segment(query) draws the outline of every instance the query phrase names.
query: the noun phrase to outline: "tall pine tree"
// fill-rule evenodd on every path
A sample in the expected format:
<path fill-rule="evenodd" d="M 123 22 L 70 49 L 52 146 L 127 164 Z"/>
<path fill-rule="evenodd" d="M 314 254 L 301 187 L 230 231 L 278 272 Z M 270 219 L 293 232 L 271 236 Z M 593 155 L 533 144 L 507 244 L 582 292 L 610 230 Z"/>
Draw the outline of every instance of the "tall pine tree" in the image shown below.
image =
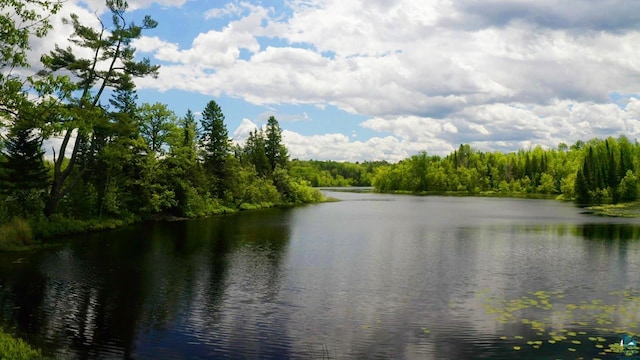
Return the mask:
<path fill-rule="evenodd" d="M 275 170 L 277 166 L 285 169 L 288 161 L 288 153 L 286 148 L 282 142 L 282 130 L 280 127 L 278 122 L 274 116 L 270 116 L 267 122 L 265 133 L 266 138 L 265 141 L 265 153 L 268 159 L 271 171 Z"/>
<path fill-rule="evenodd" d="M 83 52 L 75 51 L 70 47 L 63 49 L 57 46 L 49 55 L 45 55 L 41 58 L 46 70 L 41 73 L 55 74 L 59 72 L 72 74 L 77 91 L 67 93 L 60 122 L 52 125 L 63 137 L 54 162 L 54 176 L 48 199 L 44 211 L 47 216 L 54 214 L 60 201 L 71 189 L 68 180 L 79 160 L 81 150 L 93 148 L 91 144 L 87 145 L 94 136 L 95 119 L 102 119 L 103 110 L 100 103 L 101 98 L 107 88 L 118 89 L 126 85 L 127 76 L 138 77 L 150 75 L 155 76 L 159 67 L 151 65 L 148 59 L 136 60 L 135 49 L 131 44 L 133 40 L 141 37 L 143 30 L 156 28 L 157 22 L 145 15 L 141 26 L 126 22 L 125 14 L 129 6 L 125 0 L 106 0 L 106 4 L 112 15 L 112 25 L 109 29 L 100 21 L 101 28 L 95 29 L 81 23 L 79 16 L 72 14 L 67 22 L 73 26 L 74 31 L 70 39 L 76 46 L 83 48 Z M 65 156 L 68 147 L 72 148 L 70 157 L 65 161 Z M 91 53 L 87 58 L 77 57 L 81 54 Z M 78 135 L 73 139 L 72 134 Z"/>
<path fill-rule="evenodd" d="M 11 130 L 3 150 L 6 160 L 0 164 L 3 169 L 3 176 L 0 180 L 0 188 L 14 203 L 24 218 L 33 214 L 41 209 L 41 196 L 49 184 L 49 174 L 43 160 L 42 139 L 34 133 L 34 129 L 16 124 Z"/>
<path fill-rule="evenodd" d="M 224 192 L 224 183 L 228 174 L 227 167 L 227 162 L 231 152 L 231 143 L 225 123 L 225 117 L 219 105 L 214 100 L 210 100 L 207 104 L 202 113 L 202 119 L 201 123 L 202 129 L 199 139 L 200 146 L 202 150 L 202 158 L 205 171 L 210 178 L 212 191 L 217 197 L 221 197 Z"/>

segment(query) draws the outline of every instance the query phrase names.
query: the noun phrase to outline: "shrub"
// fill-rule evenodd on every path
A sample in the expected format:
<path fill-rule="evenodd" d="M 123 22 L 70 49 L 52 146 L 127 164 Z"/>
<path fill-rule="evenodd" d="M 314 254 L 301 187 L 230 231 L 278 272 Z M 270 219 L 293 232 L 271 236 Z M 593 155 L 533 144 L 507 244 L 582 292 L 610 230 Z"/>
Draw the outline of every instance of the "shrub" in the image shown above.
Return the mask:
<path fill-rule="evenodd" d="M 27 221 L 19 217 L 15 217 L 8 223 L 0 226 L 0 250 L 13 250 L 22 247 L 28 246 L 34 244 L 34 238 L 32 229 Z"/>
<path fill-rule="evenodd" d="M 24 341 L 22 339 L 16 338 L 5 332 L 0 329 L 0 358 L 5 359 L 23 360 L 43 359 L 40 350 L 34 349 Z"/>

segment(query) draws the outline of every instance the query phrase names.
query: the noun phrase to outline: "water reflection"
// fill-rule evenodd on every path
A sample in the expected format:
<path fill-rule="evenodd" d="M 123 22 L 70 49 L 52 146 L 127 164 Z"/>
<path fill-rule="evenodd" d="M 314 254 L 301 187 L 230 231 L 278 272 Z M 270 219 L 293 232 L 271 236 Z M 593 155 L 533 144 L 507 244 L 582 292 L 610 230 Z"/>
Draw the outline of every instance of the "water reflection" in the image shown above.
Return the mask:
<path fill-rule="evenodd" d="M 636 306 L 632 299 L 614 293 L 640 285 L 640 227 L 632 221 L 612 223 L 604 219 L 587 217 L 569 204 L 533 200 L 421 197 L 409 197 L 369 194 L 344 194 L 345 201 L 297 208 L 252 212 L 206 220 L 149 224 L 84 237 L 56 249 L 25 255 L 3 254 L 0 263 L 0 321 L 52 355 L 67 358 L 199 359 L 225 357 L 280 359 L 285 358 L 513 358 L 513 349 L 500 340 L 500 336 L 531 333 L 530 325 L 506 323 L 487 311 L 487 299 L 520 299 L 540 290 L 554 294 L 555 305 L 566 307 L 570 299 Z M 518 315 L 544 319 L 552 329 L 565 328 L 569 318 L 533 307 Z M 617 326 L 631 326 L 638 316 L 615 320 Z M 534 359 L 554 354 L 530 353 Z"/>

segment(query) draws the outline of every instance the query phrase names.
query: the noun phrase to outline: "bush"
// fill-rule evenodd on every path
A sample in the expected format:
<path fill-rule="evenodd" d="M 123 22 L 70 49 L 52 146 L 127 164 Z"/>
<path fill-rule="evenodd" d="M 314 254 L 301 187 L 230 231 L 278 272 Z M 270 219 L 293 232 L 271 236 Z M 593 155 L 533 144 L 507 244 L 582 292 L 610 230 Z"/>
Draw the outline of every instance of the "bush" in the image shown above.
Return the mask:
<path fill-rule="evenodd" d="M 25 220 L 16 216 L 8 223 L 0 226 L 0 250 L 13 250 L 28 246 L 33 245 L 34 241 L 33 231 L 29 223 Z"/>
<path fill-rule="evenodd" d="M 24 341 L 22 339 L 16 338 L 0 330 L 0 358 L 5 359 L 22 360 L 43 359 L 40 350 L 34 349 Z"/>

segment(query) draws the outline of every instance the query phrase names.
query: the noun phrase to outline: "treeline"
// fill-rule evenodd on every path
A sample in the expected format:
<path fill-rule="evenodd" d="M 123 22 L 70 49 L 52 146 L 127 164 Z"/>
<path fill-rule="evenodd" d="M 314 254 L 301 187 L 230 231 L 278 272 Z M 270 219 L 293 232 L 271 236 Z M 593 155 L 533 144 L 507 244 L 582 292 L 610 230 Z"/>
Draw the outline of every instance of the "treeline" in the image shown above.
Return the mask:
<path fill-rule="evenodd" d="M 371 186 L 371 181 L 377 169 L 380 167 L 390 165 L 385 161 L 375 161 L 358 163 L 329 161 L 307 160 L 303 160 L 293 159 L 290 164 L 290 175 L 307 180 L 313 187 L 340 187 L 363 186 Z"/>
<path fill-rule="evenodd" d="M 457 150 L 445 157 L 430 156 L 425 152 L 413 156 L 398 163 L 378 169 L 372 181 L 376 191 L 383 192 L 399 191 L 416 192 L 454 192 L 475 193 L 490 192 L 502 194 L 553 194 L 567 200 L 575 200 L 582 204 L 630 201 L 637 200 L 639 196 L 637 171 L 640 159 L 640 145 L 622 136 L 618 138 L 594 139 L 587 142 L 579 141 L 569 147 L 563 143 L 556 148 L 546 150 L 540 147 L 509 153 L 477 151 L 468 145 L 461 145 Z"/>
<path fill-rule="evenodd" d="M 140 37 L 143 31 L 156 27 L 157 23 L 147 16 L 138 24 L 126 19 L 127 2 L 120 0 L 106 0 L 112 16 L 112 26 L 94 29 L 85 25 L 73 14 L 68 21 L 74 32 L 70 39 L 81 51 L 56 46 L 55 50 L 41 57 L 43 70 L 26 77 L 13 69 L 29 69 L 26 55 L 29 36 L 43 36 L 49 28 L 46 16 L 59 10 L 59 2 L 27 0 L 28 5 L 20 1 L 9 1 L 17 7 L 15 17 L 1 16 L 8 35 L 0 41 L 1 71 L 0 82 L 0 128 L 5 134 L 0 141 L 0 225 L 19 218 L 41 227 L 52 220 L 71 219 L 90 220 L 117 219 L 130 221 L 161 216 L 195 217 L 239 209 L 318 201 L 322 197 L 319 192 L 289 174 L 289 156 L 281 138 L 282 131 L 275 117 L 269 117 L 265 128 L 254 130 L 244 144 L 234 145 L 229 138 L 222 110 L 213 99 L 203 107 L 200 125 L 191 111 L 179 117 L 163 103 L 139 104 L 133 78 L 157 75 L 158 66 L 151 65 L 148 59 L 137 60 L 130 42 Z M 43 145 L 47 139 L 58 139 L 52 143 L 52 159 L 45 161 Z M 14 228 L 24 228 L 24 221 L 16 221 Z"/>

